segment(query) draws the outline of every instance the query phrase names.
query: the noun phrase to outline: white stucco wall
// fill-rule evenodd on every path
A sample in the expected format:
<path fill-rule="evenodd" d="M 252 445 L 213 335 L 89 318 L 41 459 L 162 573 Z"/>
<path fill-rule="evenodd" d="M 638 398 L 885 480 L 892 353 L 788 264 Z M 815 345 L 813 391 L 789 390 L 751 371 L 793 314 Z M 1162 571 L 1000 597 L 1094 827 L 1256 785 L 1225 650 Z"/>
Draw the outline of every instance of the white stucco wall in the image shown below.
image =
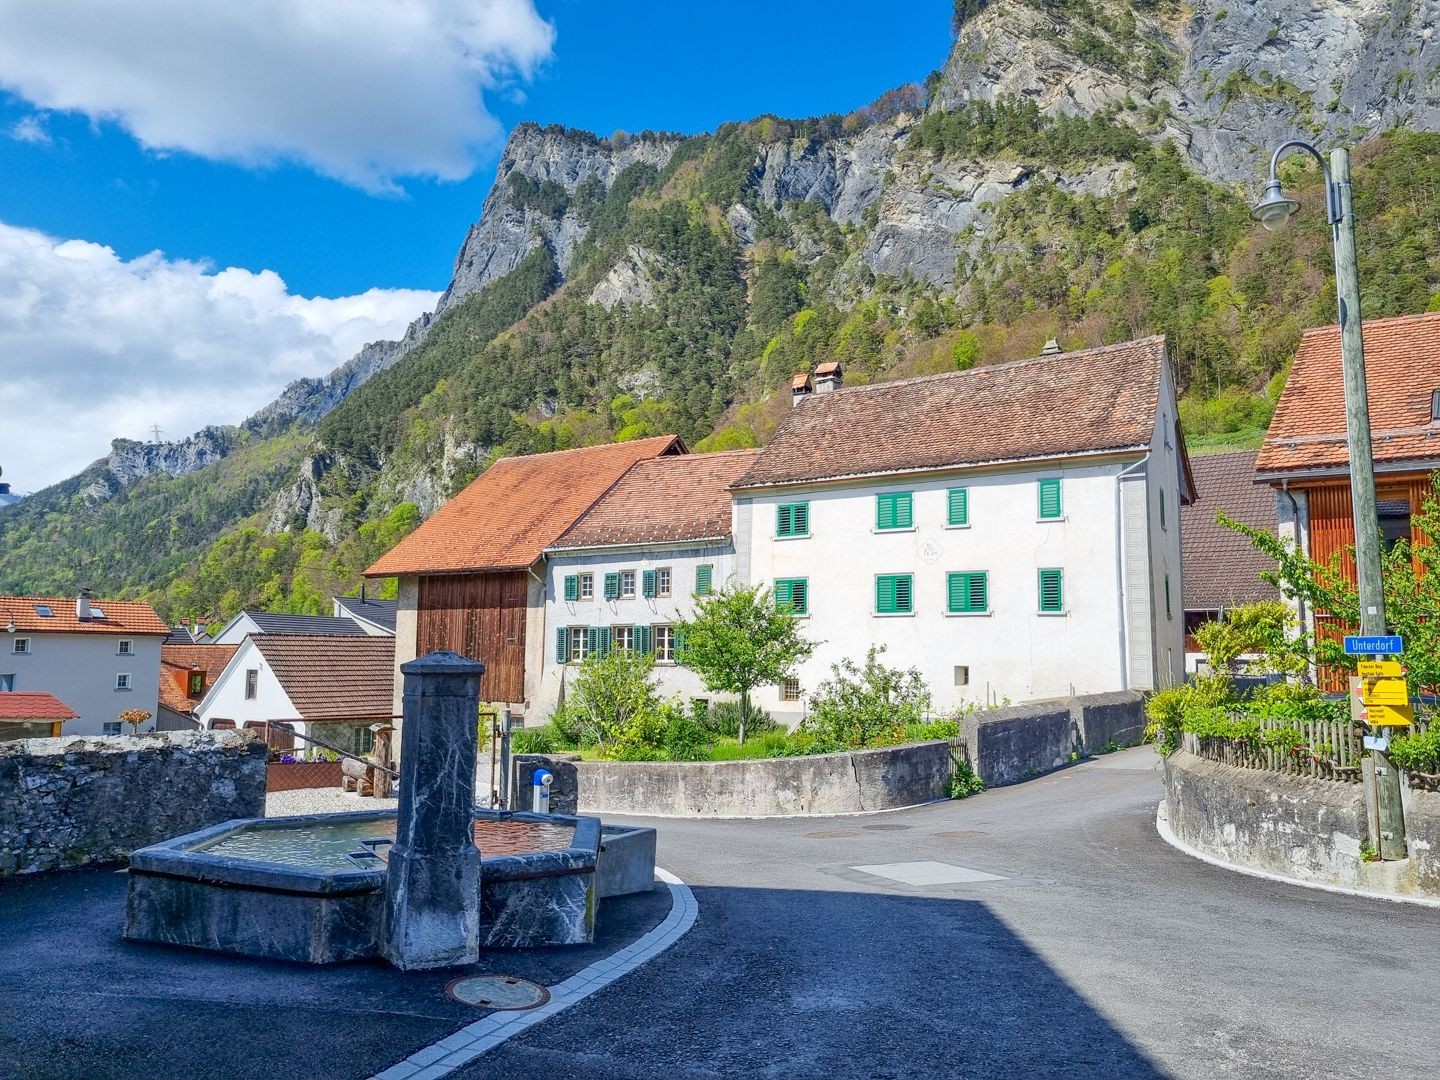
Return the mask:
<path fill-rule="evenodd" d="M 1160 405 L 1152 438 L 1151 456 L 1145 470 L 1147 492 L 1149 551 L 1152 609 L 1154 613 L 1154 680 L 1151 686 L 1136 685 L 1137 689 L 1154 689 L 1183 683 L 1185 666 L 1180 496 L 1180 459 L 1174 427 L 1177 412 L 1168 363 L 1162 373 Z M 1164 589 L 1167 574 L 1170 582 L 1170 604 L 1167 612 Z M 1160 507 L 1162 498 L 1164 503 L 1163 522 Z"/>
<path fill-rule="evenodd" d="M 939 712 L 970 702 L 1005 699 L 1018 702 L 1068 694 L 1125 689 L 1116 476 L 1140 456 L 1101 462 L 929 474 L 924 479 L 821 485 L 753 496 L 750 524 L 751 580 L 771 585 L 778 578 L 807 577 L 811 594 L 805 632 L 820 645 L 799 672 L 803 694 L 810 694 L 842 656 L 861 663 L 870 644 L 885 644 L 888 665 L 921 669 Z M 948 572 L 987 571 L 991 613 L 984 615 L 948 615 L 945 607 Z M 875 576 L 890 573 L 914 574 L 914 615 L 875 615 Z M 876 532 L 876 494 L 887 491 L 913 491 L 913 531 Z M 810 536 L 793 539 L 775 538 L 776 504 L 809 501 Z M 1038 569 L 1063 568 L 1066 614 L 1050 615 L 1038 612 Z M 1038 521 L 1038 480 L 1058 476 L 1062 481 L 1063 521 Z M 946 490 L 962 486 L 969 489 L 969 526 L 947 527 Z M 756 698 L 778 718 L 795 719 L 803 706 L 781 702 L 778 687 L 763 687 Z M 955 686 L 955 665 L 969 666 L 969 685 Z"/>
<path fill-rule="evenodd" d="M 194 711 L 204 728 L 209 728 L 212 720 L 223 719 L 234 720 L 238 729 L 248 721 L 284 720 L 289 721 L 298 720 L 300 716 L 252 639 L 246 639 Z M 245 698 L 246 671 L 251 669 L 258 671 L 255 699 Z"/>
<path fill-rule="evenodd" d="M 100 735 L 106 722 L 114 722 L 120 712 L 139 708 L 150 712 L 153 719 L 139 730 L 154 731 L 154 718 L 158 713 L 158 695 L 162 636 L 90 633 L 22 633 L 0 635 L 0 675 L 14 675 L 14 690 L 50 693 L 81 715 L 79 719 L 64 722 L 62 735 Z M 130 690 L 117 690 L 115 686 L 118 673 L 130 674 Z M 15 638 L 29 638 L 29 653 L 13 653 Z M 130 640 L 133 655 L 120 655 L 119 641 Z M 128 735 L 132 729 L 126 724 L 121 732 Z"/>
<path fill-rule="evenodd" d="M 556 628 L 563 626 L 616 626 L 672 624 L 693 614 L 696 567 L 712 565 L 712 589 L 717 592 L 736 575 L 735 547 L 727 543 L 723 546 L 663 546 L 550 554 L 545 577 L 543 635 L 543 666 L 525 722 L 540 723 L 554 711 L 562 691 L 576 669 L 575 665 L 558 665 L 556 658 Z M 657 683 L 663 696 L 716 698 L 691 671 L 670 663 L 656 664 Z M 632 569 L 636 575 L 636 598 L 608 601 L 604 599 L 604 575 Z M 562 582 L 568 574 L 594 574 L 595 596 L 589 601 L 565 601 Z M 643 571 L 671 568 L 672 581 L 670 597 L 643 597 Z"/>
<path fill-rule="evenodd" d="M 249 635 L 260 632 L 259 626 L 244 612 L 240 612 L 216 634 L 212 641 L 216 644 L 238 645 L 244 641 Z"/>

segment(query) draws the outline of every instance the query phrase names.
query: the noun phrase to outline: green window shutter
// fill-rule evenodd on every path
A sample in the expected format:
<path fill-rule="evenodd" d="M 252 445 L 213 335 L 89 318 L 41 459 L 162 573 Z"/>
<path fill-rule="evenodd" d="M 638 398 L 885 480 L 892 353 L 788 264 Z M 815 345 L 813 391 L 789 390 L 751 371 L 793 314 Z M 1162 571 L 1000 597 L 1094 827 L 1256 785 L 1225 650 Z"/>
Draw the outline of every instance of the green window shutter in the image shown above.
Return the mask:
<path fill-rule="evenodd" d="M 702 565 L 696 567 L 695 586 L 695 596 L 706 596 L 711 594 L 712 589 L 713 567 L 709 565 Z"/>
<path fill-rule="evenodd" d="M 644 570 L 642 577 L 642 592 L 644 597 L 649 598 L 654 598 L 657 594 L 657 576 L 655 570 Z"/>
<path fill-rule="evenodd" d="M 609 655 L 611 647 L 611 629 L 608 627 L 600 627 L 597 634 L 598 654 L 601 658 Z"/>
<path fill-rule="evenodd" d="M 684 657 L 685 647 L 685 639 L 683 628 L 678 626 L 673 629 L 672 640 L 672 645 L 675 662 L 682 662 Z"/>
<path fill-rule="evenodd" d="M 913 609 L 913 579 L 911 575 L 881 575 L 876 578 L 876 612 L 882 614 L 894 614 L 911 613 Z"/>
<path fill-rule="evenodd" d="M 620 576 L 618 572 L 605 574 L 604 579 L 604 599 L 609 600 L 618 599 L 620 591 Z"/>
<path fill-rule="evenodd" d="M 792 506 L 794 525 L 794 535 L 801 536 L 809 535 L 808 518 L 808 503 L 797 503 Z"/>
<path fill-rule="evenodd" d="M 1047 478 L 1039 481 L 1038 490 L 1038 516 L 1042 519 L 1059 519 L 1062 515 L 1061 482 L 1059 478 Z"/>
<path fill-rule="evenodd" d="M 913 494 L 909 492 L 882 493 L 877 495 L 877 513 L 876 526 L 878 530 L 905 529 L 913 527 Z"/>
<path fill-rule="evenodd" d="M 896 580 L 896 611 L 904 613 L 913 612 L 913 579 L 911 575 L 897 575 Z"/>
<path fill-rule="evenodd" d="M 882 614 L 895 613 L 895 578 L 891 576 L 878 576 L 876 580 L 876 612 Z"/>
<path fill-rule="evenodd" d="M 984 572 L 950 573 L 947 578 L 947 599 L 949 612 L 957 613 L 980 613 L 988 610 L 988 574 Z"/>
<path fill-rule="evenodd" d="M 792 582 L 788 579 L 776 579 L 774 590 L 774 599 L 777 607 L 787 607 L 792 603 L 791 586 Z"/>
<path fill-rule="evenodd" d="M 557 627 L 556 634 L 556 663 L 561 664 L 569 663 L 569 627 Z"/>
<path fill-rule="evenodd" d="M 564 577 L 564 599 L 567 601 L 574 601 L 578 600 L 578 575 L 568 575 Z"/>
<path fill-rule="evenodd" d="M 590 627 L 586 629 L 586 658 L 598 656 L 600 627 Z"/>
<path fill-rule="evenodd" d="M 632 632 L 632 650 L 636 653 L 642 655 L 650 654 L 653 650 L 653 639 L 651 627 L 647 625 L 636 625 Z"/>
<path fill-rule="evenodd" d="M 774 594 L 777 607 L 787 608 L 797 615 L 808 614 L 808 579 L 776 579 Z"/>
<path fill-rule="evenodd" d="M 1043 569 L 1038 572 L 1039 590 L 1039 611 L 1046 613 L 1059 613 L 1064 611 L 1063 574 L 1062 569 Z"/>
<path fill-rule="evenodd" d="M 968 525 L 968 489 L 963 488 L 951 489 L 947 492 L 947 523 L 952 526 L 959 526 Z"/>
<path fill-rule="evenodd" d="M 793 506 L 785 504 L 777 506 L 776 535 L 781 537 L 793 535 Z"/>

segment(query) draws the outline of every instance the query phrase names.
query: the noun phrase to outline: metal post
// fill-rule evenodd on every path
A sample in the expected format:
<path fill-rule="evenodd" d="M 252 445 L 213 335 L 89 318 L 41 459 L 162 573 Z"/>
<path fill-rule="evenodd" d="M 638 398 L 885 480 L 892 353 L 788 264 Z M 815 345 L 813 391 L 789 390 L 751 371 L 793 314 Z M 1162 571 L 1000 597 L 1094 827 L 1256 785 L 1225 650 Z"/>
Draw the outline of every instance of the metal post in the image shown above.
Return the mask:
<path fill-rule="evenodd" d="M 1338 214 L 1333 226 L 1338 306 L 1347 424 L 1347 433 L 1360 617 L 1360 635 L 1381 636 L 1387 634 L 1381 565 L 1381 541 L 1377 508 L 1363 349 L 1362 314 L 1356 250 L 1348 149 L 1338 148 L 1330 154 L 1331 197 Z M 1407 853 L 1398 773 L 1384 752 L 1373 749 L 1380 819 L 1380 852 L 1383 859 L 1402 859 Z"/>

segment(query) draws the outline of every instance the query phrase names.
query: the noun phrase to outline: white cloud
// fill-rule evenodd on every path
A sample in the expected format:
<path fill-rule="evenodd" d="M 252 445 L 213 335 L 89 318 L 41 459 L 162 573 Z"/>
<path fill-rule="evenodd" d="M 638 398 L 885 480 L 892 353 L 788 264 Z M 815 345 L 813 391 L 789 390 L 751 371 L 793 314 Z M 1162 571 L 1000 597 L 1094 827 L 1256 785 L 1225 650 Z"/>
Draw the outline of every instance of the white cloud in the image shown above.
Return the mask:
<path fill-rule="evenodd" d="M 200 4 L 193 0 L 0 0 L 0 85 L 45 110 L 77 111 L 96 121 L 116 121 L 149 148 L 256 166 L 289 159 L 366 190 L 393 190 L 398 177 L 424 176 L 456 181 L 471 174 L 480 151 L 499 135 L 499 125 L 485 108 L 482 91 L 508 89 L 516 79 L 529 78 L 550 55 L 555 32 L 528 0 L 246 0 Z"/>
<path fill-rule="evenodd" d="M 153 253 L 124 262 L 111 248 L 79 240 L 64 240 L 0 223 L 0 466 L 17 490 L 35 490 L 73 474 L 107 451 L 112 437 L 146 438 L 151 424 L 160 424 L 167 438 L 180 437 L 208 424 L 236 423 L 270 401 L 293 378 L 322 375 L 372 340 L 398 337 L 412 319 L 435 305 L 437 292 L 375 289 L 341 298 L 308 298 L 291 294 L 282 278 L 272 271 L 222 270 Z"/>
<path fill-rule="evenodd" d="M 44 125 L 43 118 L 37 115 L 33 115 L 24 117 L 11 126 L 10 136 L 17 141 L 36 144 L 49 144 L 52 140 Z"/>

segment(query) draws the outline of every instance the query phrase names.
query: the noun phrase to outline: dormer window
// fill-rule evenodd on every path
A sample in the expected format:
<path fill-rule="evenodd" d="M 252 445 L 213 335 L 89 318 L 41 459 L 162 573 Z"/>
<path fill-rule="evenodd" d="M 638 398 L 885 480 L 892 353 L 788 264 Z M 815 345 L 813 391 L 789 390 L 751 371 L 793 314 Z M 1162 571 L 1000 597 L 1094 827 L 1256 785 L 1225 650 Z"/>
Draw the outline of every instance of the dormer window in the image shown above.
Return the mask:
<path fill-rule="evenodd" d="M 198 697 L 203 693 L 205 682 L 205 676 L 204 672 L 198 671 L 192 671 L 188 677 L 188 696 L 193 697 Z"/>

